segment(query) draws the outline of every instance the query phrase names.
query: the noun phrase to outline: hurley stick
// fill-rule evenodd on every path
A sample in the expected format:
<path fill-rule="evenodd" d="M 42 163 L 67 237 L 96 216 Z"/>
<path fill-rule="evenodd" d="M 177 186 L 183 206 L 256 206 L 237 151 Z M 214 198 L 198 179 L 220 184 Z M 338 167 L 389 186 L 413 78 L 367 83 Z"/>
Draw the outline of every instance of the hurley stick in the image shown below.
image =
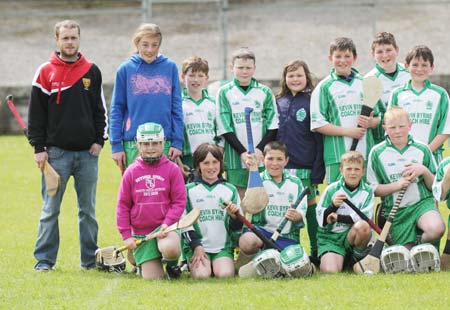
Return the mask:
<path fill-rule="evenodd" d="M 50 196 L 54 196 L 57 192 L 60 184 L 60 176 L 48 162 L 47 159 L 44 164 L 43 171 L 47 194 Z M 23 131 L 24 134 L 27 138 L 27 129 L 25 124 L 23 120 L 16 109 L 14 104 L 12 95 L 8 95 L 6 98 L 8 106 L 15 118 L 17 122 Z"/>

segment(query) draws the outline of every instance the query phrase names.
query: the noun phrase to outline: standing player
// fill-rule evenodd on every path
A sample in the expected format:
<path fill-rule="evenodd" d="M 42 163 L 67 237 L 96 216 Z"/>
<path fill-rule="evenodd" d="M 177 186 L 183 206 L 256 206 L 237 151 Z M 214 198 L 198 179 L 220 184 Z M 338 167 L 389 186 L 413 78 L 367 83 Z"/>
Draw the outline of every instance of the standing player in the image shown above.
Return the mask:
<path fill-rule="evenodd" d="M 173 232 L 162 234 L 156 239 L 152 239 L 143 243 L 136 249 L 136 239 L 141 239 L 151 232 L 157 229 L 163 230 L 168 226 L 178 221 L 185 209 L 186 197 L 184 182 L 181 172 L 177 165 L 170 161 L 163 155 L 164 141 L 164 131 L 161 125 L 154 123 L 146 123 L 139 126 L 136 134 L 137 146 L 140 156 L 125 172 L 122 178 L 119 190 L 116 213 L 117 227 L 128 249 L 133 251 L 136 263 L 141 267 L 142 277 L 146 279 L 159 279 L 163 277 L 164 273 L 161 262 L 161 257 L 166 264 L 167 275 L 171 278 L 177 278 L 180 274 L 175 270 L 180 254 L 180 239 L 177 233 Z"/>
<path fill-rule="evenodd" d="M 184 137 L 182 158 L 177 162 L 183 169 L 186 178 L 189 172 L 193 167 L 193 161 L 192 156 L 197 147 L 203 143 L 214 143 L 218 142 L 216 131 L 216 107 L 214 99 L 210 98 L 206 89 L 205 89 L 208 79 L 209 66 L 207 61 L 199 57 L 194 56 L 187 59 L 183 62 L 181 78 L 185 85 L 185 89 L 183 89 L 182 105 L 183 109 L 184 129 Z"/>
<path fill-rule="evenodd" d="M 389 105 L 402 107 L 407 111 L 412 122 L 412 127 L 410 133 L 415 140 L 427 144 L 433 153 L 438 164 L 442 159 L 443 145 L 450 135 L 449 97 L 447 91 L 443 88 L 431 83 L 429 77 L 434 68 L 434 58 L 432 52 L 428 47 L 419 45 L 413 48 L 406 56 L 406 68 L 411 72 L 411 80 L 402 87 L 393 92 Z"/>
<path fill-rule="evenodd" d="M 80 38 L 80 26 L 76 21 L 64 20 L 55 24 L 55 41 L 59 50 L 52 55 L 48 62 L 39 67 L 33 81 L 28 117 L 28 138 L 35 151 L 34 159 L 41 171 L 47 159 L 60 176 L 60 188 L 55 196 L 47 196 L 43 177 L 41 192 L 44 202 L 39 224 L 38 238 L 35 246 L 34 255 L 38 262 L 33 269 L 37 271 L 51 271 L 56 262 L 59 245 L 59 231 L 58 218 L 63 197 L 67 183 L 72 174 L 74 181 L 74 187 L 77 195 L 81 260 L 81 268 L 86 269 L 95 268 L 95 253 L 97 246 L 98 225 L 95 216 L 96 189 L 98 177 L 98 160 L 100 152 L 107 137 L 107 126 L 106 107 L 103 96 L 101 73 L 96 65 L 89 61 L 79 52 Z"/>
<path fill-rule="evenodd" d="M 352 266 L 354 263 L 362 258 L 364 254 L 371 237 L 371 229 L 367 222 L 363 221 L 358 215 L 342 201 L 347 198 L 360 208 L 364 214 L 371 218 L 373 213 L 373 204 L 374 196 L 373 191 L 369 185 L 363 180 L 364 172 L 364 158 L 359 152 L 351 151 L 346 153 L 342 157 L 340 170 L 342 177 L 337 181 L 328 186 L 321 197 L 317 210 L 317 220 L 319 224 L 318 235 L 318 241 L 319 255 L 321 260 L 320 267 L 321 272 L 334 273 L 342 271 L 347 266 Z"/>
<path fill-rule="evenodd" d="M 264 149 L 264 160 L 265 170 L 261 174 L 264 187 L 269 197 L 269 202 L 265 208 L 260 212 L 252 216 L 252 224 L 265 235 L 270 238 L 275 231 L 282 220 L 286 217 L 289 221 L 276 241 L 277 245 L 282 249 L 290 245 L 300 244 L 300 230 L 304 225 L 303 219 L 305 218 L 307 209 L 307 204 L 302 202 L 299 211 L 290 207 L 297 199 L 303 190 L 302 182 L 295 176 L 289 174 L 284 170 L 289 160 L 286 147 L 282 142 L 274 141 L 267 144 Z M 264 247 L 263 242 L 252 231 L 246 230 L 239 239 L 240 253 L 249 260 Z"/>
<path fill-rule="evenodd" d="M 220 178 L 223 171 L 223 156 L 222 151 L 218 146 L 208 143 L 203 143 L 196 150 L 193 157 L 194 166 L 200 176 L 187 186 L 187 193 L 188 201 L 186 207 L 186 212 L 190 212 L 194 208 L 198 208 L 201 212 L 198 221 L 193 225 L 193 229 L 183 232 L 183 254 L 188 260 L 192 278 L 207 278 L 212 276 L 219 277 L 234 277 L 234 267 L 233 256 L 237 238 L 236 238 L 242 227 L 242 223 L 236 219 L 235 213 L 240 211 L 239 206 L 240 200 L 236 187 Z M 222 209 L 222 202 L 231 202 L 226 209 Z"/>
<path fill-rule="evenodd" d="M 162 41 L 162 34 L 159 27 L 154 24 L 142 24 L 136 30 L 132 39 L 136 52 L 129 60 L 121 64 L 117 71 L 111 103 L 110 122 L 112 157 L 122 172 L 131 164 L 138 155 L 135 139 L 136 131 L 139 125 L 148 122 L 154 122 L 162 125 L 165 131 L 166 139 L 164 150 L 170 160 L 174 160 L 181 154 L 183 139 L 183 121 L 180 84 L 177 66 L 173 61 L 163 55 L 159 51 Z"/>
<path fill-rule="evenodd" d="M 380 120 L 371 114 L 369 117 L 360 115 L 362 104 L 362 78 L 358 71 L 352 67 L 357 58 L 356 47 L 351 39 L 342 37 L 331 41 L 328 58 L 333 67 L 330 74 L 318 84 L 312 94 L 311 101 L 311 130 L 322 134 L 324 141 L 324 159 L 328 184 L 338 180 L 340 173 L 340 161 L 343 154 L 350 149 L 353 139 L 360 139 L 356 149 L 366 158 L 373 144 L 372 131 L 366 128 L 376 128 Z"/>
<path fill-rule="evenodd" d="M 410 248 L 417 243 L 434 243 L 439 241 L 445 230 L 445 225 L 437 208 L 431 190 L 436 170 L 436 164 L 430 149 L 423 143 L 416 140 L 409 134 L 412 125 L 407 111 L 399 107 L 389 107 L 384 116 L 384 129 L 387 135 L 384 141 L 373 148 L 369 154 L 367 178 L 370 184 L 375 190 L 375 195 L 381 197 L 384 214 L 389 214 L 400 191 L 407 188 L 391 227 L 392 238 L 396 244 L 403 245 Z M 419 230 L 424 233 L 418 239 Z"/>
<path fill-rule="evenodd" d="M 246 48 L 241 48 L 233 53 L 230 67 L 234 75 L 234 79 L 220 88 L 216 102 L 217 106 L 216 115 L 218 126 L 218 134 L 225 138 L 225 147 L 224 154 L 228 181 L 237 187 L 241 199 L 243 198 L 248 179 L 248 168 L 245 164 L 248 152 L 247 147 L 248 143 L 247 139 L 245 119 L 245 107 L 253 108 L 251 119 L 251 125 L 253 133 L 253 140 L 256 146 L 254 151 L 259 162 L 262 162 L 263 158 L 262 152 L 266 144 L 271 141 L 275 140 L 278 126 L 278 118 L 274 96 L 270 88 L 261 84 L 253 78 L 256 69 L 254 53 Z"/>
<path fill-rule="evenodd" d="M 317 250 L 317 241 L 316 237 L 318 224 L 316 218 L 316 193 L 317 185 L 322 183 L 325 175 L 325 171 L 323 159 L 323 146 L 322 135 L 316 132 L 310 132 L 310 100 L 313 87 L 310 71 L 306 63 L 300 60 L 294 60 L 285 66 L 282 75 L 280 92 L 277 96 L 277 105 L 280 123 L 277 136 L 277 140 L 282 142 L 286 145 L 289 159 L 289 161 L 286 167 L 289 172 L 295 175 L 301 180 L 304 187 L 309 187 L 310 193 L 308 196 L 308 207 L 306 215 L 307 227 L 310 244 L 310 250 L 311 260 L 318 265 Z"/>
<path fill-rule="evenodd" d="M 371 54 L 375 62 L 375 67 L 367 73 L 365 77 L 374 76 L 378 78 L 382 83 L 384 91 L 377 105 L 379 112 L 380 123 L 377 127 L 373 129 L 373 137 L 376 145 L 384 140 L 385 134 L 382 125 L 383 117 L 388 105 L 389 99 L 393 90 L 402 86 L 410 79 L 410 74 L 404 67 L 404 66 L 397 62 L 397 59 L 399 51 L 394 35 L 388 32 L 380 32 L 376 34 L 371 47 Z"/>
<path fill-rule="evenodd" d="M 450 183 L 450 157 L 447 157 L 440 163 L 433 184 L 433 192 L 434 196 L 437 201 L 446 201 L 447 206 L 450 210 L 450 201 L 449 197 Z M 450 214 L 448 220 L 448 233 L 446 242 L 441 258 L 441 270 L 450 270 Z"/>

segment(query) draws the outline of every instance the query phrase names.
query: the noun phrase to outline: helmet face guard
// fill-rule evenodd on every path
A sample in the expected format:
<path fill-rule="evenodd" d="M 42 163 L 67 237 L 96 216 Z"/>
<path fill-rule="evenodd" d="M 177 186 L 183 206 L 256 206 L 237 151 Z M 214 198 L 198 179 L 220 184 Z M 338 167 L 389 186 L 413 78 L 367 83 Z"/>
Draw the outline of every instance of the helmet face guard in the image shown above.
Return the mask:
<path fill-rule="evenodd" d="M 399 245 L 395 245 L 386 248 L 382 251 L 381 258 L 381 263 L 383 270 L 387 273 L 412 272 L 410 251 L 406 247 Z"/>
<path fill-rule="evenodd" d="M 96 265 L 99 270 L 109 272 L 121 273 L 125 271 L 126 267 L 126 261 L 121 251 L 116 254 L 116 248 L 112 246 L 108 247 L 98 248 L 95 253 L 96 259 Z"/>
<path fill-rule="evenodd" d="M 301 278 L 308 277 L 312 275 L 314 271 L 313 267 L 306 252 L 304 250 L 301 245 L 292 245 L 285 248 L 281 253 L 281 265 L 286 274 L 290 277 L 297 278 Z"/>
<path fill-rule="evenodd" d="M 413 271 L 419 273 L 423 272 L 427 272 L 440 271 L 440 259 L 439 254 L 436 248 L 432 244 L 427 243 L 421 244 L 414 246 L 411 250 L 411 260 Z"/>
<path fill-rule="evenodd" d="M 252 262 L 253 266 L 257 273 L 259 275 L 265 278 L 277 278 L 283 276 L 283 272 L 281 266 L 280 257 L 280 253 L 276 250 L 272 249 L 268 249 L 263 251 L 253 258 Z"/>

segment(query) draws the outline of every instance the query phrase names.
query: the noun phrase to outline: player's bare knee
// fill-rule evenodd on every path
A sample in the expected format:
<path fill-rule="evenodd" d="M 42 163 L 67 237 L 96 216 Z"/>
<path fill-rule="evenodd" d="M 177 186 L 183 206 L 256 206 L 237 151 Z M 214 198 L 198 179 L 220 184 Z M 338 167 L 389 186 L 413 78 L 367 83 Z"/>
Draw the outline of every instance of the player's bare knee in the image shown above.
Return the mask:
<path fill-rule="evenodd" d="M 356 234 L 360 236 L 361 237 L 365 237 L 370 235 L 371 234 L 371 230 L 369 224 L 366 222 L 361 220 L 354 223 L 354 224 L 352 228 L 353 229 L 355 230 Z"/>
<path fill-rule="evenodd" d="M 239 240 L 239 244 L 240 250 L 244 252 L 245 254 L 250 255 L 254 254 L 258 252 L 261 246 L 258 242 L 258 240 L 256 236 L 252 233 L 244 233 L 240 238 Z"/>

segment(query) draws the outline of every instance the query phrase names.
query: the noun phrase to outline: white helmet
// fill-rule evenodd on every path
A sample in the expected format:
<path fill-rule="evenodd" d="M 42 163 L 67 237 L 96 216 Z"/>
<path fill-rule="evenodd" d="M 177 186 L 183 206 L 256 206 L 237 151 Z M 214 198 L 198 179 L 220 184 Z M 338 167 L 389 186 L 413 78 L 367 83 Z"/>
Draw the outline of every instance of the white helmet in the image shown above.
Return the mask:
<path fill-rule="evenodd" d="M 285 248 L 281 253 L 281 265 L 285 273 L 289 276 L 295 278 L 302 278 L 311 276 L 313 274 L 314 270 L 309 258 L 309 257 L 301 245 L 297 244 L 295 245 L 291 245 Z"/>
<path fill-rule="evenodd" d="M 164 131 L 163 127 L 159 124 L 150 122 L 149 123 L 145 123 L 139 126 L 136 133 L 136 141 L 139 142 L 157 142 L 164 141 Z"/>
<path fill-rule="evenodd" d="M 440 261 L 439 254 L 435 246 L 429 243 L 420 244 L 415 246 L 411 249 L 411 259 L 412 265 L 414 272 L 425 272 L 440 271 Z"/>
<path fill-rule="evenodd" d="M 401 245 L 396 245 L 385 248 L 382 252 L 381 255 L 381 263 L 383 270 L 387 273 L 410 272 L 412 271 L 411 260 L 410 261 L 411 256 L 410 251 L 405 247 Z"/>
<path fill-rule="evenodd" d="M 121 273 L 125 271 L 126 267 L 126 261 L 122 253 L 123 252 L 117 252 L 115 247 L 111 246 L 110 247 L 98 248 L 95 253 L 96 259 L 96 265 L 98 269 L 103 271 Z"/>
<path fill-rule="evenodd" d="M 256 270 L 257 274 L 265 278 L 277 278 L 283 276 L 283 272 L 281 267 L 280 254 L 277 250 L 273 249 L 268 249 L 261 252 L 254 257 L 252 261 L 253 263 L 253 268 Z"/>

